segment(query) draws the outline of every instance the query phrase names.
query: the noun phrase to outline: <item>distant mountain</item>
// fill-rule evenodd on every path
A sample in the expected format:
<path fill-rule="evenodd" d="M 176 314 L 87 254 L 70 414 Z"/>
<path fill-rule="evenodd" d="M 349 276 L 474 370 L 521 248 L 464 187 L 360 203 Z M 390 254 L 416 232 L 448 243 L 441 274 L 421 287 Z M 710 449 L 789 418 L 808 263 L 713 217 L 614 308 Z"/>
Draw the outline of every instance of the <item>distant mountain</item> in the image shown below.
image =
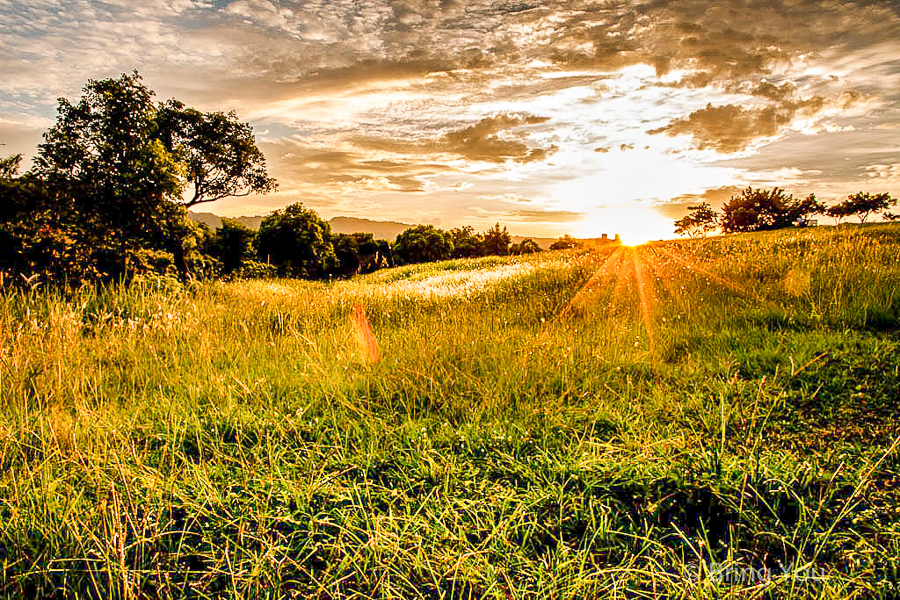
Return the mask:
<path fill-rule="evenodd" d="M 329 222 L 333 233 L 370 233 L 377 239 L 385 239 L 393 242 L 400 233 L 415 225 L 392 221 L 379 221 L 361 218 L 339 216 L 332 218 Z M 189 212 L 189 217 L 193 220 L 215 229 L 221 225 L 222 217 L 212 213 L 198 212 Z M 511 236 L 512 243 L 519 243 L 525 239 L 531 239 L 543 249 L 549 249 L 550 245 L 560 238 L 544 238 L 524 236 Z M 255 230 L 259 228 L 264 215 L 242 216 L 233 219 Z"/>
<path fill-rule="evenodd" d="M 333 232 L 346 234 L 355 233 L 370 233 L 377 239 L 385 239 L 393 242 L 400 233 L 414 225 L 391 221 L 376 221 L 367 219 L 350 217 L 334 217 L 329 222 Z"/>
<path fill-rule="evenodd" d="M 196 222 L 204 224 L 214 230 L 220 226 L 223 218 L 212 213 L 198 212 L 189 212 L 188 217 Z M 264 217 L 263 215 L 257 215 L 255 216 L 241 216 L 231 219 L 237 221 L 255 230 L 259 228 L 261 222 Z"/>

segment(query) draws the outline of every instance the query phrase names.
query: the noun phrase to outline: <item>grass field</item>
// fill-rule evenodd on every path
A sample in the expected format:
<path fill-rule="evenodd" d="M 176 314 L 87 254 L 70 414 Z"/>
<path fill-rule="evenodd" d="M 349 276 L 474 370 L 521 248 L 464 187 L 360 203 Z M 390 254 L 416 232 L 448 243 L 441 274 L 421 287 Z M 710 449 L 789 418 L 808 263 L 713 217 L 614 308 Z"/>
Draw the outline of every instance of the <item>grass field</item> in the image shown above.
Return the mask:
<path fill-rule="evenodd" d="M 391 269 L 333 284 L 283 280 L 196 284 L 146 280 L 126 288 L 60 294 L 6 290 L 0 305 L 0 596 L 82 597 L 558 598 L 895 597 L 900 593 L 900 225 L 871 225 L 768 233 L 441 263 Z"/>

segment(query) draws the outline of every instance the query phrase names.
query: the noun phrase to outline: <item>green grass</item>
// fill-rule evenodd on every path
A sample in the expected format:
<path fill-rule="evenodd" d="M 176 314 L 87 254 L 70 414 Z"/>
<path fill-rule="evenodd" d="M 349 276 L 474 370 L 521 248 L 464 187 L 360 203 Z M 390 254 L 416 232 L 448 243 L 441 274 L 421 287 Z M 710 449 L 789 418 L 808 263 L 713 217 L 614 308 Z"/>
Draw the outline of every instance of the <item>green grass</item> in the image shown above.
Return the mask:
<path fill-rule="evenodd" d="M 871 225 L 657 243 L 633 249 L 615 247 L 403 267 L 331 284 L 281 280 L 195 284 L 147 280 L 128 287 L 62 293 L 8 290 L 0 296 L 0 595 L 73 597 L 570 598 L 609 597 L 895 597 L 900 591 L 900 406 L 900 225 Z M 351 316 L 362 305 L 377 341 L 381 360 L 369 359 Z M 737 580 L 751 566 L 777 575 L 764 583 Z M 788 563 L 816 579 L 780 576 Z M 731 580 L 709 573 L 712 564 L 733 568 Z"/>

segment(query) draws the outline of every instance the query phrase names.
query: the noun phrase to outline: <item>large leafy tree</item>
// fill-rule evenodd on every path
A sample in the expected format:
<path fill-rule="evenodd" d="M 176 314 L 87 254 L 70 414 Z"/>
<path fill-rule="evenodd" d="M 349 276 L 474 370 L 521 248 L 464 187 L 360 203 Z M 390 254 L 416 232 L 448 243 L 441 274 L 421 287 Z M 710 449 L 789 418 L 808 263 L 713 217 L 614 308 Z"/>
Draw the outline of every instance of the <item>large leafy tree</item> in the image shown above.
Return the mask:
<path fill-rule="evenodd" d="M 159 241 L 171 227 L 170 221 L 181 216 L 165 204 L 180 195 L 184 187 L 178 158 L 158 139 L 157 108 L 153 101 L 153 92 L 143 85 L 138 73 L 118 78 L 87 82 L 81 100 L 74 105 L 64 98 L 59 100 L 57 123 L 44 135 L 44 143 L 40 145 L 32 173 L 46 182 L 53 194 L 69 196 L 79 220 L 82 233 L 95 250 L 125 267 L 129 252 L 140 246 Z"/>
<path fill-rule="evenodd" d="M 892 199 L 889 193 L 871 194 L 867 192 L 860 192 L 850 195 L 845 203 L 854 214 L 858 215 L 862 223 L 865 223 L 870 215 L 874 213 L 885 211 L 896 203 L 896 200 Z"/>
<path fill-rule="evenodd" d="M 812 215 L 825 213 L 826 207 L 813 195 L 800 199 L 784 193 L 784 189 L 776 188 L 771 190 L 755 189 L 749 187 L 737 196 L 733 196 L 723 207 L 720 223 L 723 231 L 727 233 L 759 231 L 777 229 L 791 226 L 802 222 Z"/>
<path fill-rule="evenodd" d="M 698 205 L 688 207 L 689 214 L 675 222 L 675 233 L 679 235 L 688 235 L 691 237 L 697 237 L 704 236 L 710 232 L 715 230 L 718 224 L 719 216 L 708 203 L 705 202 Z"/>
<path fill-rule="evenodd" d="M 502 227 L 497 223 L 485 233 L 483 239 L 484 253 L 488 255 L 508 255 L 511 241 L 511 237 L 506 227 Z"/>
<path fill-rule="evenodd" d="M 318 216 L 313 210 L 305 208 L 302 203 L 295 203 L 273 213 L 264 218 L 257 234 L 257 252 L 262 260 L 277 265 L 281 273 L 287 275 L 319 277 L 334 269 L 338 262 L 334 250 L 330 225 Z"/>
<path fill-rule="evenodd" d="M 420 225 L 407 229 L 399 234 L 393 247 L 393 253 L 395 258 L 404 263 L 413 263 L 445 260 L 451 257 L 454 248 L 451 235 L 447 232 L 430 225 Z"/>
<path fill-rule="evenodd" d="M 180 101 L 172 99 L 160 106 L 158 119 L 160 136 L 168 149 L 177 155 L 183 166 L 182 174 L 186 192 L 183 203 L 188 207 L 229 197 L 268 193 L 276 190 L 277 184 L 267 173 L 265 157 L 256 144 L 251 125 L 238 121 L 235 113 L 212 112 L 204 113 L 186 106 Z"/>
<path fill-rule="evenodd" d="M 117 79 L 91 80 L 85 85 L 82 98 L 75 104 L 60 98 L 56 125 L 46 132 L 30 175 L 41 182 L 55 205 L 69 207 L 67 224 L 75 231 L 77 244 L 90 249 L 93 264 L 106 275 L 128 274 L 130 258 L 143 249 L 170 251 L 181 274 L 187 274 L 186 247 L 190 245 L 191 228 L 186 225 L 186 207 L 234 195 L 274 191 L 276 183 L 266 175 L 264 158 L 254 143 L 251 126 L 238 122 L 233 113 L 201 113 L 173 100 L 163 104 L 154 103 L 154 93 L 144 85 L 137 71 Z"/>
<path fill-rule="evenodd" d="M 452 229 L 448 232 L 451 238 L 454 248 L 452 254 L 453 258 L 470 258 L 484 255 L 484 241 L 482 236 L 476 233 L 470 225 Z"/>
<path fill-rule="evenodd" d="M 510 248 L 510 254 L 519 255 L 541 252 L 542 248 L 535 242 L 531 238 L 527 238 L 516 244 L 513 244 Z"/>

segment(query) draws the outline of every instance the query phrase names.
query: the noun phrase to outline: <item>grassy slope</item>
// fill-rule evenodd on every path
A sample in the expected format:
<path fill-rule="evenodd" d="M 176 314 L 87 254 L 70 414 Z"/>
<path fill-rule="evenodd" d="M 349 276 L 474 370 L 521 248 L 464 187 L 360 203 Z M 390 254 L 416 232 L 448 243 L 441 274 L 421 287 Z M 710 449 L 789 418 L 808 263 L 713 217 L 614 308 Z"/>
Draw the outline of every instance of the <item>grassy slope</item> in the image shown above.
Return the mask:
<path fill-rule="evenodd" d="M 709 577 L 709 563 L 759 567 L 812 566 L 823 580 L 777 579 L 755 591 L 772 597 L 894 595 L 900 582 L 897 425 L 900 378 L 900 226 L 877 226 L 783 232 L 504 259 L 491 258 L 393 269 L 331 285 L 294 281 L 211 283 L 189 288 L 156 282 L 64 299 L 45 293 L 5 293 L 0 304 L 0 594 L 85 595 L 399 597 L 577 598 L 641 593 L 648 597 L 747 595 L 749 584 Z M 383 360 L 368 361 L 351 316 L 356 304 L 367 312 Z"/>

